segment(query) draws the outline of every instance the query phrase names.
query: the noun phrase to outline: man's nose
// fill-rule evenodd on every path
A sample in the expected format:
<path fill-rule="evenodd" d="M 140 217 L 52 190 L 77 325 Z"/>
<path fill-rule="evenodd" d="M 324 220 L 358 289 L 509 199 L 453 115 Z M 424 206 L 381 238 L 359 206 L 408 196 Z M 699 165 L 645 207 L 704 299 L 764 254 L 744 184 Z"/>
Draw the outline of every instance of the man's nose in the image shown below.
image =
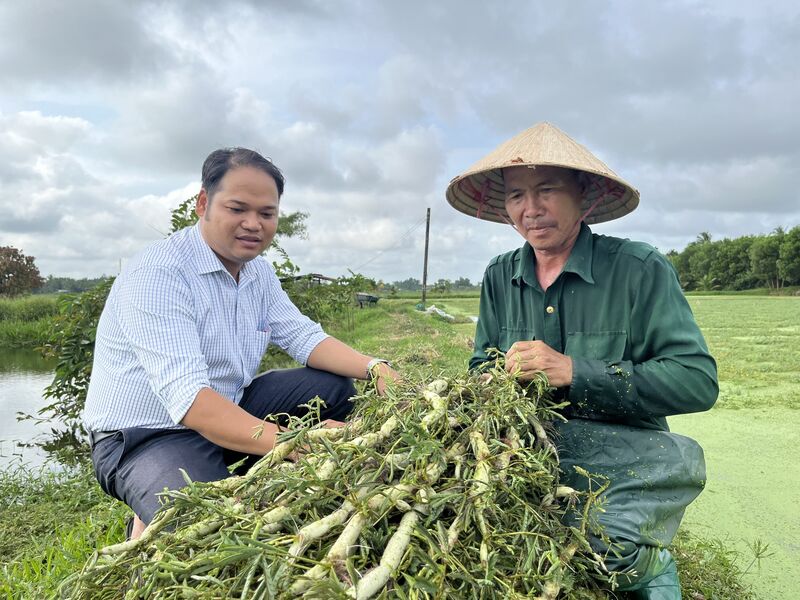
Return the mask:
<path fill-rule="evenodd" d="M 246 213 L 242 222 L 243 229 L 251 230 L 258 230 L 260 227 L 260 225 L 258 217 L 250 213 Z"/>
<path fill-rule="evenodd" d="M 524 195 L 523 202 L 523 216 L 536 216 L 542 214 L 543 210 L 543 204 L 540 200 L 535 192 L 529 192 Z"/>

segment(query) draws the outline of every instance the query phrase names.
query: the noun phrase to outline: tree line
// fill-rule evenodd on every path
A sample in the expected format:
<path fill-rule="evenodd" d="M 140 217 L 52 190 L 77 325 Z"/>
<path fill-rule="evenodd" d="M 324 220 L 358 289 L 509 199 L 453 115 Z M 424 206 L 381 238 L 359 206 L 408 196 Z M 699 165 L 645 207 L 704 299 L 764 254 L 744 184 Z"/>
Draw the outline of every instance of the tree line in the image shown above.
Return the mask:
<path fill-rule="evenodd" d="M 677 271 L 682 286 L 686 291 L 703 290 L 742 290 L 764 287 L 772 289 L 800 285 L 800 225 L 787 231 L 780 227 L 766 235 L 749 235 L 731 239 L 713 240 L 709 232 L 703 232 L 682 251 L 670 250 L 667 255 Z M 45 279 L 41 277 L 31 257 L 12 247 L 0 247 L 0 296 L 13 296 L 28 293 L 80 292 L 93 288 L 107 278 L 83 279 L 49 276 Z M 284 230 L 278 232 L 286 237 L 305 237 L 305 213 L 290 213 L 280 220 Z M 440 279 L 428 284 L 429 290 L 445 292 L 460 290 L 476 289 L 478 283 L 474 284 L 467 278 L 461 277 L 454 280 Z M 380 282 L 377 287 L 387 291 L 419 291 L 423 288 L 420 279 L 410 277 L 390 283 Z M 190 207 L 194 198 L 190 198 L 173 213 L 173 229 L 191 221 Z M 288 258 L 278 246 L 278 252 Z"/>
<path fill-rule="evenodd" d="M 788 285 L 800 285 L 800 226 L 796 226 L 787 232 L 781 227 L 766 235 L 748 235 L 733 239 L 712 240 L 710 234 L 703 232 L 681 252 L 672 250 L 666 254 L 676 269 L 682 286 L 686 290 L 742 290 L 764 287 L 776 290 Z"/>
<path fill-rule="evenodd" d="M 454 290 L 469 290 L 476 289 L 479 284 L 473 284 L 467 277 L 460 277 L 454 280 L 443 278 L 434 281 L 430 281 L 426 284 L 429 290 L 444 292 L 448 292 Z M 422 291 L 422 284 L 420 280 L 415 278 L 409 277 L 408 279 L 395 281 L 391 283 L 382 283 L 384 288 L 391 290 L 404 291 Z"/>

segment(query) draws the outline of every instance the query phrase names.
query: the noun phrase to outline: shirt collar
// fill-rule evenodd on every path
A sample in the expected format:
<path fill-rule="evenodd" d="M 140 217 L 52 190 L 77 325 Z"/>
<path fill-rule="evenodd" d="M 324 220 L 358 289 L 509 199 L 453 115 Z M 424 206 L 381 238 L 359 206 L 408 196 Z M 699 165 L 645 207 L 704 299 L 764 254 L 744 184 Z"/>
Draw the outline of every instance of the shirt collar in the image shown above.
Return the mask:
<path fill-rule="evenodd" d="M 229 273 L 218 257 L 203 238 L 198 222 L 192 228 L 190 235 L 196 253 L 198 270 L 198 274 L 205 274 L 217 272 L 222 272 L 229 275 Z M 239 287 L 252 281 L 255 277 L 255 271 L 249 262 L 242 265 L 239 272 Z"/>
<path fill-rule="evenodd" d="M 592 273 L 593 239 L 590 228 L 582 222 L 580 231 L 572 250 L 563 269 L 564 272 L 574 273 L 590 284 L 595 284 Z M 514 270 L 512 282 L 518 286 L 521 280 L 527 285 L 532 286 L 538 285 L 535 268 L 536 262 L 535 253 L 529 243 L 525 243 L 520 252 L 520 258 Z"/>
<path fill-rule="evenodd" d="M 205 274 L 220 271 L 226 271 L 224 266 L 202 236 L 199 223 L 197 223 L 191 228 L 190 236 L 195 250 L 196 262 L 198 269 L 198 273 Z"/>
<path fill-rule="evenodd" d="M 585 223 L 581 223 L 581 230 L 563 271 L 574 273 L 590 284 L 595 283 L 592 273 L 593 243 L 593 237 L 590 229 Z"/>

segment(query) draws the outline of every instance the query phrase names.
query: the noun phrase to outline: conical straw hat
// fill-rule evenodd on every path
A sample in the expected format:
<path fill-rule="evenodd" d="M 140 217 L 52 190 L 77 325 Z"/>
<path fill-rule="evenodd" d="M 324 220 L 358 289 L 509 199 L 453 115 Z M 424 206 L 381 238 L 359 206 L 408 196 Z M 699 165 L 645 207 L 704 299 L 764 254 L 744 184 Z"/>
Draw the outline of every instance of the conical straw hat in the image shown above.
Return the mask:
<path fill-rule="evenodd" d="M 528 129 L 502 144 L 462 174 L 452 179 L 446 191 L 447 201 L 456 209 L 468 215 L 495 222 L 510 222 L 505 206 L 502 168 L 516 166 L 554 166 L 570 168 L 585 172 L 589 181 L 583 201 L 582 212 L 594 208 L 584 221 L 589 224 L 605 222 L 621 217 L 633 211 L 639 203 L 639 192 L 618 176 L 587 149 L 550 123 L 542 122 Z"/>

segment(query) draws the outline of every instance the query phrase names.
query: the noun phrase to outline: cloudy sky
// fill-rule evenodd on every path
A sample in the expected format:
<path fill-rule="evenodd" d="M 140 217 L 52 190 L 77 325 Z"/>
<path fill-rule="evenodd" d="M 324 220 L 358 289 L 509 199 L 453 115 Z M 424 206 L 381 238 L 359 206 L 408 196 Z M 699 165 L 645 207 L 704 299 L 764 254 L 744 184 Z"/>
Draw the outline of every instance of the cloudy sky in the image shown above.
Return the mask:
<path fill-rule="evenodd" d="M 171 208 L 198 191 L 201 161 L 214 148 L 232 145 L 252 146 L 273 159 L 288 176 L 282 209 L 308 211 L 308 238 L 284 244 L 303 271 L 342 275 L 349 269 L 389 281 L 422 276 L 425 209 L 432 208 L 429 279 L 466 277 L 478 281 L 489 258 L 522 243 L 511 227 L 475 220 L 451 209 L 443 199 L 447 182 L 507 138 L 540 121 L 551 121 L 586 146 L 641 191 L 641 206 L 626 218 L 594 227 L 599 232 L 648 241 L 663 250 L 681 249 L 704 230 L 716 239 L 800 225 L 800 68 L 800 4 L 787 0 L 692 2 L 509 1 L 489 2 L 454 0 L 387 2 L 314 0 L 229 2 L 189 0 L 171 2 L 0 0 L 0 245 L 13 245 L 34 256 L 42 274 L 88 277 L 115 274 L 130 256 L 167 232 Z"/>

